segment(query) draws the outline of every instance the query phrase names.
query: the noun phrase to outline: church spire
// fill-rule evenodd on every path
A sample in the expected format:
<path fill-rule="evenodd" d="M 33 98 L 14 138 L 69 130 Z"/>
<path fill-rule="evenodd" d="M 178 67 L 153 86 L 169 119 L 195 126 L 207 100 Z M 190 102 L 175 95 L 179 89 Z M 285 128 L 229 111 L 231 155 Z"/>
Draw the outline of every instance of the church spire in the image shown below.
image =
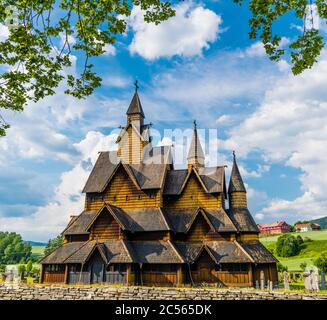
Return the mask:
<path fill-rule="evenodd" d="M 247 206 L 246 189 L 243 182 L 238 166 L 236 160 L 236 155 L 234 150 L 233 152 L 233 165 L 231 173 L 228 191 L 230 207 L 235 208 L 246 208 Z"/>
<path fill-rule="evenodd" d="M 140 118 L 144 119 L 145 117 L 141 103 L 138 93 L 138 89 L 139 87 L 137 79 L 134 84 L 135 88 L 135 92 L 131 102 L 128 109 L 126 113 L 129 119 L 130 121 L 130 119 L 134 120 L 136 118 Z"/>
<path fill-rule="evenodd" d="M 197 169 L 200 167 L 204 167 L 204 164 L 205 158 L 204 154 L 198 134 L 197 129 L 197 124 L 195 119 L 194 121 L 194 125 L 193 134 L 191 142 L 187 159 L 188 161 L 188 166 L 189 170 L 193 167 Z"/>

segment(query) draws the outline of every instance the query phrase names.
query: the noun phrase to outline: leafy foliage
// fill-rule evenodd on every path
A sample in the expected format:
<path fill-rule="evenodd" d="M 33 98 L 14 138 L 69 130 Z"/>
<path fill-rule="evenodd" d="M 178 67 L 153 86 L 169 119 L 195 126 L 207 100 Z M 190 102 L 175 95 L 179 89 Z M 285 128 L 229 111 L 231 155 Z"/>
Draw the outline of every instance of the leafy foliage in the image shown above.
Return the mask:
<path fill-rule="evenodd" d="M 27 274 L 30 274 L 33 268 L 33 264 L 32 260 L 29 260 L 26 265 L 26 270 Z"/>
<path fill-rule="evenodd" d="M 44 251 L 44 254 L 47 255 L 54 251 L 55 250 L 62 245 L 63 245 L 64 240 L 63 236 L 60 235 L 53 239 L 50 239 Z"/>
<path fill-rule="evenodd" d="M 22 261 L 23 263 L 27 261 L 31 256 L 31 252 L 32 248 L 30 244 L 24 242 L 19 234 L 15 233 L 4 232 L 0 232 L 0 264 L 15 264 Z"/>
<path fill-rule="evenodd" d="M 170 3 L 158 0 L 105 0 L 88 1 L 56 0 L 43 1 L 35 0 L 24 1 L 0 0 L 0 23 L 9 26 L 10 34 L 8 39 L 0 43 L 0 65 L 6 65 L 9 70 L 0 75 L 0 108 L 22 111 L 28 101 L 38 101 L 48 95 L 53 95 L 60 82 L 66 80 L 66 93 L 78 98 L 82 98 L 91 94 L 101 83 L 101 79 L 94 71 L 90 59 L 105 53 L 106 46 L 115 43 L 117 36 L 125 33 L 127 25 L 126 17 L 130 16 L 132 5 L 139 5 L 145 12 L 144 17 L 146 22 L 160 23 L 175 14 Z M 72 52 L 84 57 L 84 65 L 78 76 L 67 70 L 73 64 Z M 0 117 L 0 136 L 5 134 L 8 124 Z M 64 71 L 68 72 L 66 77 Z"/>
<path fill-rule="evenodd" d="M 24 264 L 20 264 L 20 266 L 19 264 L 17 268 L 18 270 L 18 274 L 20 275 L 24 275 L 24 274 L 26 270 L 26 266 Z"/>
<path fill-rule="evenodd" d="M 284 234 L 278 238 L 276 245 L 276 252 L 278 256 L 283 257 L 289 257 L 293 256 L 298 255 L 301 249 L 300 244 L 297 238 L 292 235 L 288 234 Z"/>
<path fill-rule="evenodd" d="M 288 267 L 279 262 L 277 264 L 277 271 L 280 272 L 288 271 Z"/>
<path fill-rule="evenodd" d="M 307 263 L 306 262 L 302 262 L 300 265 L 301 270 L 304 271 L 306 269 L 307 265 Z"/>
<path fill-rule="evenodd" d="M 323 252 L 318 258 L 314 260 L 314 265 L 319 269 L 325 273 L 327 273 L 327 252 Z"/>
<path fill-rule="evenodd" d="M 323 0 L 316 0 L 314 5 L 312 0 L 250 0 L 249 5 L 252 15 L 249 22 L 250 26 L 250 30 L 249 35 L 251 39 L 260 38 L 267 54 L 271 60 L 276 61 L 280 60 L 282 56 L 286 53 L 284 48 L 280 48 L 282 36 L 273 33 L 274 23 L 290 12 L 296 17 L 304 21 L 303 33 L 296 38 L 289 46 L 290 54 L 292 62 L 292 70 L 295 75 L 299 74 L 306 69 L 311 68 L 316 61 L 324 45 L 323 37 L 315 27 L 316 21 L 314 21 L 314 6 L 315 5 L 320 19 L 327 19 L 327 3 Z M 235 3 L 242 4 L 246 0 L 234 0 Z"/>

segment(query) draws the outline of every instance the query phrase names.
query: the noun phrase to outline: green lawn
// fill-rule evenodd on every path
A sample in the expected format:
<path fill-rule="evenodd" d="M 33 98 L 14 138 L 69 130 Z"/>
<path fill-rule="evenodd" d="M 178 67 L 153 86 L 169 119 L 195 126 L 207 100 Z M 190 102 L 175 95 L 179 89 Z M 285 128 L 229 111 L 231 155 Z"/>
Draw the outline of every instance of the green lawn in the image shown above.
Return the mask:
<path fill-rule="evenodd" d="M 296 271 L 301 270 L 300 265 L 301 263 L 306 262 L 308 266 L 313 264 L 313 260 L 319 256 L 323 252 L 327 252 L 327 230 L 322 230 L 320 231 L 313 231 L 297 233 L 290 233 L 296 236 L 300 234 L 304 240 L 306 236 L 307 237 L 314 241 L 310 242 L 305 242 L 302 246 L 300 254 L 294 257 L 284 258 L 276 256 L 276 257 L 283 265 L 287 266 L 289 271 Z M 270 237 L 260 238 L 260 241 L 270 250 L 275 251 L 276 242 L 279 236 L 272 236 Z"/>

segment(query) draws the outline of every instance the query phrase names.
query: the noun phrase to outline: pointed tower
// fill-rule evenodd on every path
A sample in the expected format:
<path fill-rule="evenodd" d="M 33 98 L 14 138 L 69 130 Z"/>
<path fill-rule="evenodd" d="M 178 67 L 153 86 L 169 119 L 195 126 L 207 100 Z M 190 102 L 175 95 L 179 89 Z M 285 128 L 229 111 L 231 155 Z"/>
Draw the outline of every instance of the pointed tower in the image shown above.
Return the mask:
<path fill-rule="evenodd" d="M 194 120 L 194 127 L 192 139 L 187 159 L 188 161 L 188 168 L 190 171 L 193 167 L 197 169 L 201 167 L 204 167 L 205 159 L 204 153 L 201 144 L 198 134 L 196 120 Z"/>
<path fill-rule="evenodd" d="M 121 127 L 121 131 L 116 142 L 118 143 L 118 151 L 117 156 L 125 163 L 134 164 L 138 164 L 142 162 L 144 148 L 147 147 L 147 148 L 151 146 L 149 129 L 151 125 L 145 125 L 144 122 L 145 117 L 141 103 L 138 93 L 138 81 L 135 81 L 135 92 L 130 104 L 126 113 L 127 117 L 127 123 L 125 127 Z"/>
<path fill-rule="evenodd" d="M 229 207 L 232 208 L 247 208 L 247 203 L 246 190 L 237 164 L 236 159 L 235 151 L 233 151 L 233 165 L 230 179 L 228 191 L 229 199 Z"/>

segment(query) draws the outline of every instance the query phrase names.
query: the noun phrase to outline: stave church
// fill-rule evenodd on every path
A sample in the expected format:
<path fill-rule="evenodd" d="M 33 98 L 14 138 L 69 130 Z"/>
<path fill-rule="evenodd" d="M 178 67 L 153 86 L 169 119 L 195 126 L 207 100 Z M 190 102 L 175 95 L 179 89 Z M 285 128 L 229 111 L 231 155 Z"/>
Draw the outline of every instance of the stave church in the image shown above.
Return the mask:
<path fill-rule="evenodd" d="M 67 226 L 63 231 L 64 244 L 41 260 L 41 283 L 142 285 L 147 286 L 197 286 L 204 285 L 246 287 L 255 286 L 264 274 L 265 279 L 277 284 L 277 260 L 259 241 L 259 230 L 247 207 L 247 193 L 233 152 L 233 164 L 228 189 L 225 180 L 225 166 L 206 167 L 204 154 L 195 123 L 187 160 L 187 169 L 175 169 L 170 146 L 153 146 L 151 142 L 151 124 L 145 124 L 145 116 L 136 85 L 136 90 L 126 113 L 127 120 L 117 139 L 118 151 L 100 152 L 97 160 L 84 186 L 85 204 L 83 211 L 79 215 L 71 216 Z"/>

